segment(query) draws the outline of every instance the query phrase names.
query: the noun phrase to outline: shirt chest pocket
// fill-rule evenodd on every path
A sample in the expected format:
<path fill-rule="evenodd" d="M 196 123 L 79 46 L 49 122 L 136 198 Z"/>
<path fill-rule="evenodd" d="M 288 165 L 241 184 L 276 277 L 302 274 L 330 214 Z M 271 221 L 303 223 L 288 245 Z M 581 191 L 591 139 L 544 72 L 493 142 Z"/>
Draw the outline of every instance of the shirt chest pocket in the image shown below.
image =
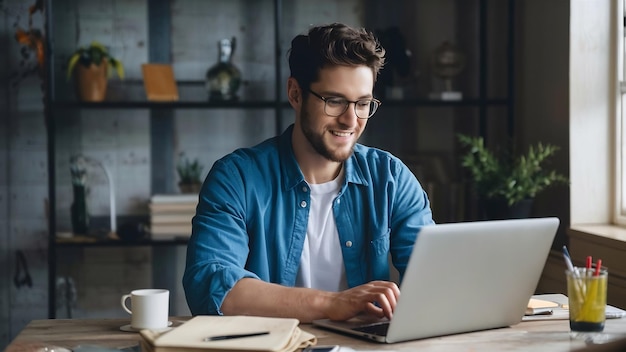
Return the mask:
<path fill-rule="evenodd" d="M 387 229 L 386 232 L 374 235 L 374 236 L 370 243 L 370 248 L 372 255 L 377 257 L 382 256 L 387 256 L 388 251 L 390 246 L 389 242 L 391 229 Z"/>

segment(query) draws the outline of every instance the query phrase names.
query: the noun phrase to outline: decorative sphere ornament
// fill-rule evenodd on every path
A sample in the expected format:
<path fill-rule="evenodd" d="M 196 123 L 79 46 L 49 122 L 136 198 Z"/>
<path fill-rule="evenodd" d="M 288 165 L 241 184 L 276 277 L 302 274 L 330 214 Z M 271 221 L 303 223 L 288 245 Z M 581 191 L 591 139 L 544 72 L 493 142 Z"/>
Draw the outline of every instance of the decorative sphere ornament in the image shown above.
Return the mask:
<path fill-rule="evenodd" d="M 448 41 L 444 41 L 440 46 L 435 49 L 431 58 L 431 64 L 433 72 L 435 75 L 443 80 L 445 89 L 441 95 L 441 99 L 446 100 L 460 100 L 462 96 L 461 92 L 455 92 L 452 88 L 452 79 L 460 74 L 464 70 L 466 63 L 466 58 L 465 54 Z"/>

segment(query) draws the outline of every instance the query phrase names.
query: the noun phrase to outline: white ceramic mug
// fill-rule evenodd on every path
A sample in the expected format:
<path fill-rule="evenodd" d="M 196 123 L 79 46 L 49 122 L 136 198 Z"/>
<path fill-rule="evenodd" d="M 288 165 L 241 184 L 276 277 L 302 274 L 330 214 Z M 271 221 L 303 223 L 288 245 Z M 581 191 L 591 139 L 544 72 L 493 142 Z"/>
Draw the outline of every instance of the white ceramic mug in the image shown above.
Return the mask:
<path fill-rule="evenodd" d="M 130 294 L 126 294 L 121 297 L 121 304 L 124 310 L 131 314 L 131 327 L 134 329 L 162 329 L 168 327 L 169 305 L 169 291 L 166 289 L 140 289 L 138 290 L 133 290 Z M 127 298 L 131 298 L 131 310 L 126 304 Z"/>

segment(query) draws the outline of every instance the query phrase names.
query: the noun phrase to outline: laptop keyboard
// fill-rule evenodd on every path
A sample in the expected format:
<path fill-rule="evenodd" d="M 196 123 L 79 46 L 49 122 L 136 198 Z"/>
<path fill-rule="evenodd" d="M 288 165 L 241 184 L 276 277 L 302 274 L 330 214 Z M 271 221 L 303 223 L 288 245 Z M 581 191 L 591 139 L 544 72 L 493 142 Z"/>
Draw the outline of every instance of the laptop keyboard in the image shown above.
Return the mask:
<path fill-rule="evenodd" d="M 374 335 L 382 336 L 386 336 L 389 326 L 389 322 L 383 322 L 385 323 L 380 323 L 358 327 L 354 328 L 354 330 Z"/>

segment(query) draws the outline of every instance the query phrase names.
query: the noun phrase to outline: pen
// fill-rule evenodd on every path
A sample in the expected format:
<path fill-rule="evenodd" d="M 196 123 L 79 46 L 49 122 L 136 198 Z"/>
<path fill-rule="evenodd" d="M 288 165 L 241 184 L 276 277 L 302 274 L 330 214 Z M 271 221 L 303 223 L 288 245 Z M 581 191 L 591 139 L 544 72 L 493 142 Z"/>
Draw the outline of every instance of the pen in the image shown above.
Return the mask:
<path fill-rule="evenodd" d="M 579 280 L 580 276 L 578 272 L 574 267 L 572 263 L 571 258 L 566 246 L 564 244 L 562 248 L 564 258 L 568 269 L 576 279 L 574 282 L 574 285 L 579 294 L 579 298 L 582 299 L 583 296 L 584 298 L 585 291 L 585 287 L 580 287 L 579 282 L 578 278 Z"/>
<path fill-rule="evenodd" d="M 264 335 L 266 335 L 270 333 L 269 331 L 263 331 L 265 332 L 260 332 L 241 334 L 228 335 L 214 336 L 207 337 L 202 340 L 204 341 L 214 341 L 225 340 L 241 338 L 257 336 Z"/>
<path fill-rule="evenodd" d="M 597 260 L 596 268 L 594 276 L 599 276 L 600 271 L 602 263 L 602 260 L 600 259 Z"/>
<path fill-rule="evenodd" d="M 562 247 L 563 253 L 563 254 L 568 270 L 572 272 L 575 276 L 579 276 L 576 274 L 578 274 L 576 270 L 575 270 L 571 260 L 571 258 L 568 251 L 566 246 L 565 245 Z"/>

